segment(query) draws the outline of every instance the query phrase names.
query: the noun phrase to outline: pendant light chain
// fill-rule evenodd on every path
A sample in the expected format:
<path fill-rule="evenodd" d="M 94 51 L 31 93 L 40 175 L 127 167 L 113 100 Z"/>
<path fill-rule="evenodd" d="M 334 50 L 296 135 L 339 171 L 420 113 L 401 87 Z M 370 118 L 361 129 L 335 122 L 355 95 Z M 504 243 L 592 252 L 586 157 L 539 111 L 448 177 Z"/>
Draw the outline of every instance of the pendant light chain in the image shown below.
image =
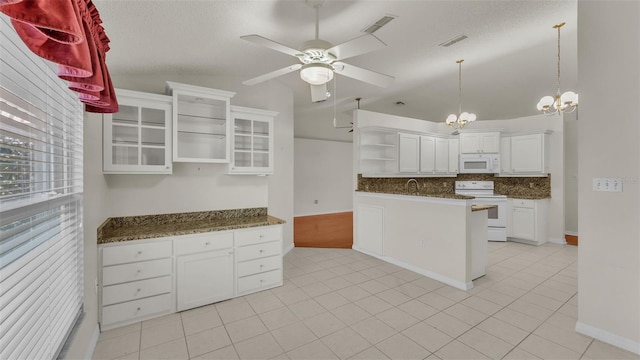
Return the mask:
<path fill-rule="evenodd" d="M 459 109 L 458 116 L 462 113 L 461 106 L 461 96 L 462 92 L 461 77 L 461 65 L 464 60 L 461 59 L 456 62 L 459 64 Z"/>
<path fill-rule="evenodd" d="M 463 128 L 467 124 L 476 121 L 476 115 L 472 113 L 462 112 L 462 76 L 461 72 L 463 59 L 455 61 L 459 65 L 458 74 L 458 83 L 459 87 L 458 98 L 459 107 L 458 110 L 458 114 L 451 114 L 445 119 L 446 124 L 454 128 L 459 129 Z"/>
<path fill-rule="evenodd" d="M 560 67 L 561 60 L 560 59 L 560 45 L 561 47 L 560 38 L 560 28 L 565 24 L 563 23 L 555 26 L 556 27 L 558 32 L 557 55 L 557 95 L 560 96 Z"/>

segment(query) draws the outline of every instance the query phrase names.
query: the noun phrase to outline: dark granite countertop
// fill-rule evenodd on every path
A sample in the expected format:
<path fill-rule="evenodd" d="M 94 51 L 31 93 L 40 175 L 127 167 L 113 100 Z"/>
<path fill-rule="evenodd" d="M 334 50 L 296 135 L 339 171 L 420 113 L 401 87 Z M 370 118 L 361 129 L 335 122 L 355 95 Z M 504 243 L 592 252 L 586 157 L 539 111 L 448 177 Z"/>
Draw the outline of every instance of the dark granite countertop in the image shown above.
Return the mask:
<path fill-rule="evenodd" d="M 452 193 L 410 193 L 399 191 L 383 191 L 367 190 L 369 191 L 361 190 L 354 190 L 357 192 L 372 193 L 387 194 L 396 195 L 417 196 L 426 197 L 441 198 L 456 199 L 465 200 L 474 199 L 474 197 L 472 196 L 461 195 Z"/>
<path fill-rule="evenodd" d="M 98 229 L 97 243 L 100 244 L 181 235 L 264 226 L 286 223 L 285 221 L 267 214 L 265 208 L 254 208 L 252 209 L 245 209 L 169 214 L 108 218 Z"/>
<path fill-rule="evenodd" d="M 478 211 L 487 210 L 499 207 L 496 205 L 472 205 L 471 207 L 471 211 Z"/>

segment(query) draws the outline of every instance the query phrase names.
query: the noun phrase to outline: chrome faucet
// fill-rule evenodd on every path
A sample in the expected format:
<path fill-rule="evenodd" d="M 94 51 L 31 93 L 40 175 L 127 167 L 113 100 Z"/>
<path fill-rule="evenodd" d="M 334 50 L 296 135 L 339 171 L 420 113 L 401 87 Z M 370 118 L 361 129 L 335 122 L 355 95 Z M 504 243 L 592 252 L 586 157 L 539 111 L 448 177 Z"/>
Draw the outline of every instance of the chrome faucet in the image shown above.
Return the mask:
<path fill-rule="evenodd" d="M 414 184 L 415 182 L 416 193 L 419 193 L 419 185 L 417 181 L 417 180 L 412 178 L 407 181 L 405 191 L 406 189 L 406 193 L 409 193 L 409 184 L 413 182 Z"/>

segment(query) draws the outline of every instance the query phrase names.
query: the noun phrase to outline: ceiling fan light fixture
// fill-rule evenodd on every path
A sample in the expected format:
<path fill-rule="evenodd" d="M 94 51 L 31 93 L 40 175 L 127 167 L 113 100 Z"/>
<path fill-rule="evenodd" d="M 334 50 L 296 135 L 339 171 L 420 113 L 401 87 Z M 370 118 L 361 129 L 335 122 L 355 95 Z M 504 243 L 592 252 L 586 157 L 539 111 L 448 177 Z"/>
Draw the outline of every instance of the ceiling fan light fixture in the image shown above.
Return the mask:
<path fill-rule="evenodd" d="M 332 80 L 334 75 L 333 67 L 329 64 L 321 63 L 311 63 L 303 65 L 300 71 L 300 75 L 301 79 L 308 83 L 312 85 L 321 85 L 326 83 Z"/>

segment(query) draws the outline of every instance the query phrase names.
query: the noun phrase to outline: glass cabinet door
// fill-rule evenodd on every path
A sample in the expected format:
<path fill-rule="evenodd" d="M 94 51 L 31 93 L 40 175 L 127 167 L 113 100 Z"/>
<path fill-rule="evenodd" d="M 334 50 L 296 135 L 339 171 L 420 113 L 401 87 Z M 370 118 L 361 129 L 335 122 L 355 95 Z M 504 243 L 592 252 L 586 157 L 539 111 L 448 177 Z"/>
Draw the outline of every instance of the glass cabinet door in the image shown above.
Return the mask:
<path fill-rule="evenodd" d="M 272 134 L 273 118 L 275 113 L 263 111 L 268 115 L 261 114 L 262 110 L 248 109 L 243 108 L 246 112 L 238 111 L 232 112 L 233 124 L 233 143 L 232 160 L 229 172 L 233 174 L 269 174 L 273 172 Z"/>
<path fill-rule="evenodd" d="M 103 136 L 104 149 L 103 170 L 106 173 L 171 173 L 171 148 L 170 140 L 171 98 L 162 96 L 162 101 L 154 102 L 145 97 L 156 95 L 120 90 L 118 94 L 120 104 L 118 113 L 104 115 Z"/>

